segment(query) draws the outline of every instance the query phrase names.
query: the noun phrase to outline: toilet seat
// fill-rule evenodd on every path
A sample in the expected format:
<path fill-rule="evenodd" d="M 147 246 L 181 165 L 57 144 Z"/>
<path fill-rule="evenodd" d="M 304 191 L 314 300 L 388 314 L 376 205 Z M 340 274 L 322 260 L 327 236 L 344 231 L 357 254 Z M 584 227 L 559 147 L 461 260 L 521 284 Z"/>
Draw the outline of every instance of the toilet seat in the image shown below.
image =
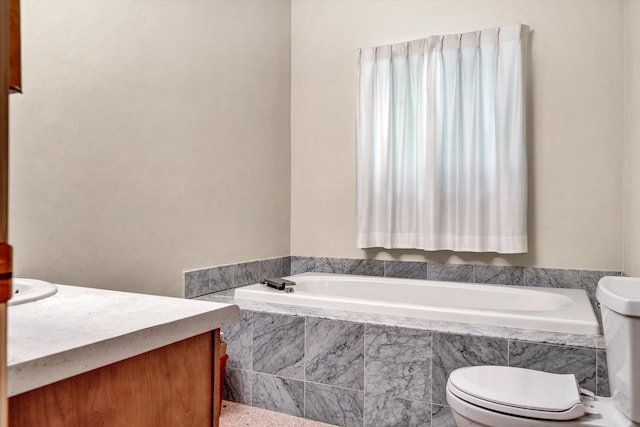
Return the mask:
<path fill-rule="evenodd" d="M 516 416 L 542 420 L 550 420 L 563 421 L 576 419 L 585 415 L 586 410 L 580 396 L 580 391 L 574 375 L 553 374 L 522 368 L 495 366 L 478 366 L 458 369 L 452 372 L 447 383 L 447 390 L 456 397 L 487 410 Z"/>

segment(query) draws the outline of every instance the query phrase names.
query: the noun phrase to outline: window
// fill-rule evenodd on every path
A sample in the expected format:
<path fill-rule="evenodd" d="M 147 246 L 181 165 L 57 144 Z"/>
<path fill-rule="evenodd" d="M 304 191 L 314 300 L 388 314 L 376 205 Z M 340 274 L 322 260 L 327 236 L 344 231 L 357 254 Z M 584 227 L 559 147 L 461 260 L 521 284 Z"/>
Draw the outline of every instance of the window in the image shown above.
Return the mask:
<path fill-rule="evenodd" d="M 529 27 L 518 25 L 456 35 L 437 36 L 405 43 L 362 49 L 359 54 L 357 129 L 357 195 L 358 247 L 409 248 L 485 252 L 518 253 L 527 251 L 526 217 L 527 201 L 524 90 L 525 86 L 523 61 Z"/>

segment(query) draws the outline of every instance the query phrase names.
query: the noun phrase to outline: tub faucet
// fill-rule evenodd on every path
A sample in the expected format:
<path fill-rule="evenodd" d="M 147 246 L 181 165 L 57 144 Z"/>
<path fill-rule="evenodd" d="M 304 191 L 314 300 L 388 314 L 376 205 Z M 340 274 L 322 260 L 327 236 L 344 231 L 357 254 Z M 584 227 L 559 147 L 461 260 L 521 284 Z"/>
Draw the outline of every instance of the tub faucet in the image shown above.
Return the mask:
<path fill-rule="evenodd" d="M 288 280 L 280 278 L 273 278 L 269 279 L 263 279 L 261 283 L 266 285 L 272 288 L 286 292 L 286 293 L 290 293 L 294 291 L 293 286 L 295 286 L 295 282 Z"/>

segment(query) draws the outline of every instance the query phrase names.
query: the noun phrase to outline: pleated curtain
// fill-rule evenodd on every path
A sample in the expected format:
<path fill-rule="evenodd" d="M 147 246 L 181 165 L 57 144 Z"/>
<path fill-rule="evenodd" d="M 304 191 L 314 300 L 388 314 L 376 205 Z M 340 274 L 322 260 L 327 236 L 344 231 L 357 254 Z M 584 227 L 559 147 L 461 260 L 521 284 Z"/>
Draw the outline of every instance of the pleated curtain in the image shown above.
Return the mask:
<path fill-rule="evenodd" d="M 525 58 L 528 26 L 517 25 L 455 35 L 436 36 L 414 41 L 359 50 L 357 124 L 357 245 L 361 248 L 375 247 L 510 253 L 527 252 L 527 169 L 525 135 Z"/>

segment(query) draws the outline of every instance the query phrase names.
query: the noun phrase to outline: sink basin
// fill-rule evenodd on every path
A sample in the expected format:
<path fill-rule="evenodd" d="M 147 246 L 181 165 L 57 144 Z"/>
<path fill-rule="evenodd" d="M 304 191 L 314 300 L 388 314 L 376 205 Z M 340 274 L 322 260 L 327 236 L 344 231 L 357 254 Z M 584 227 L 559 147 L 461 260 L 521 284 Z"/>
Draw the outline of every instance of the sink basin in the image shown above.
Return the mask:
<path fill-rule="evenodd" d="M 12 283 L 13 287 L 13 296 L 8 302 L 9 306 L 26 303 L 38 300 L 51 296 L 57 292 L 57 288 L 55 284 L 39 280 L 32 279 L 14 278 Z"/>

